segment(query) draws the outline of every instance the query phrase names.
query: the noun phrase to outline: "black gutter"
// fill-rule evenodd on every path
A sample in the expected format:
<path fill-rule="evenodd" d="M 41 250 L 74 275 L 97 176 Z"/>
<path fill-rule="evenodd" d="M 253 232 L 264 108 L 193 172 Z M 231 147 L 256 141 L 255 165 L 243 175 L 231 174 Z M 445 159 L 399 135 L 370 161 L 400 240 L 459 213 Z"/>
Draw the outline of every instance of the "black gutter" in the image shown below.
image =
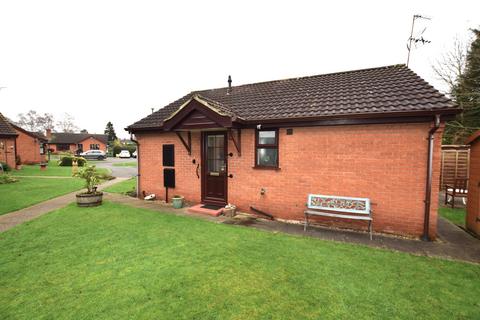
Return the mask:
<path fill-rule="evenodd" d="M 427 166 L 426 187 L 426 191 L 424 203 L 425 203 L 424 216 L 424 223 L 423 234 L 421 238 L 422 241 L 430 241 L 429 232 L 430 214 L 431 200 L 432 178 L 433 157 L 434 143 L 434 136 L 435 132 L 439 129 L 440 125 L 440 115 L 436 113 L 434 120 L 434 126 L 429 130 L 428 139 L 428 147 Z"/>
<path fill-rule="evenodd" d="M 140 155 L 139 148 L 140 146 L 138 140 L 133 139 L 133 135 L 134 134 L 130 133 L 130 140 L 136 143 L 137 147 L 137 158 L 136 156 L 137 164 L 137 173 L 136 178 L 137 176 L 136 189 L 136 197 L 138 198 L 140 193 L 139 188 L 140 170 L 140 160 L 139 162 Z"/>

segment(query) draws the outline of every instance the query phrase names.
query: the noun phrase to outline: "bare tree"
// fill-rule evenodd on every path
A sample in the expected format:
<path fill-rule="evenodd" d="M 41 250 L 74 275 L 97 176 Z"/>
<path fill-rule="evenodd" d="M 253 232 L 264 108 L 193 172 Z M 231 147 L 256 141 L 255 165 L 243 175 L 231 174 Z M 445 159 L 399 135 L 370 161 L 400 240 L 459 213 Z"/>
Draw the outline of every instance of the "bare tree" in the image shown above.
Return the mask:
<path fill-rule="evenodd" d="M 22 127 L 27 130 L 34 132 L 39 132 L 37 131 L 43 132 L 47 129 L 54 129 L 54 120 L 53 115 L 48 113 L 44 113 L 43 115 L 38 113 L 34 110 L 31 110 L 26 113 L 22 113 L 18 114 L 17 119 L 18 117 L 17 123 Z"/>
<path fill-rule="evenodd" d="M 58 121 L 56 124 L 59 130 L 59 131 L 64 132 L 72 133 L 79 130 L 78 126 L 75 125 L 73 116 L 67 113 L 65 113 L 62 120 Z"/>
<path fill-rule="evenodd" d="M 448 94 L 452 97 L 454 97 L 455 89 L 456 86 L 465 69 L 466 64 L 467 50 L 467 45 L 462 41 L 457 38 L 454 41 L 454 42 L 451 50 L 442 55 L 441 59 L 436 62 L 432 67 L 434 72 L 439 80 L 441 80 L 448 88 Z"/>

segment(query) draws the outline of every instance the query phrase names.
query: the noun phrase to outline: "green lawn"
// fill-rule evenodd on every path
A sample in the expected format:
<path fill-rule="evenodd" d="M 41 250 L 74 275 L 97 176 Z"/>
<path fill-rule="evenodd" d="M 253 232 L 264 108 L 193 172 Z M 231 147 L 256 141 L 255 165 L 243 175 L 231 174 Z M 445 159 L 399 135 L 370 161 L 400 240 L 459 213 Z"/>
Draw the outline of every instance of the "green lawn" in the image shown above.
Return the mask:
<path fill-rule="evenodd" d="M 96 208 L 81 208 L 71 205 L 0 234 L 0 314 L 5 319 L 299 319 L 478 319 L 480 307 L 480 266 L 308 238 L 266 232 L 244 227 L 218 224 L 189 217 L 182 217 L 108 203 Z"/>
<path fill-rule="evenodd" d="M 114 163 L 113 166 L 122 167 L 137 167 L 137 162 L 135 161 L 133 162 L 128 162 Z"/>
<path fill-rule="evenodd" d="M 466 210 L 464 209 L 454 209 L 445 207 L 441 207 L 438 212 L 443 218 L 447 219 L 453 223 L 460 226 L 465 226 L 466 216 Z"/>
<path fill-rule="evenodd" d="M 55 176 L 72 177 L 72 167 L 62 166 L 58 166 L 57 160 L 51 160 L 48 165 L 46 170 L 40 170 L 40 165 L 23 165 L 21 170 L 12 170 L 10 174 L 17 176 Z M 105 168 L 97 168 L 98 173 L 109 173 L 109 170 Z M 91 164 L 96 164 L 94 163 L 88 163 Z"/>
<path fill-rule="evenodd" d="M 128 192 L 135 191 L 136 187 L 136 178 L 132 178 L 128 180 L 127 180 L 114 184 L 109 187 L 105 188 L 104 191 L 114 193 L 119 193 L 124 194 Z"/>
<path fill-rule="evenodd" d="M 0 215 L 3 214 L 30 206 L 37 203 L 83 188 L 84 184 L 83 180 L 75 178 L 28 178 L 18 177 L 19 181 L 14 183 L 6 184 L 0 184 Z"/>

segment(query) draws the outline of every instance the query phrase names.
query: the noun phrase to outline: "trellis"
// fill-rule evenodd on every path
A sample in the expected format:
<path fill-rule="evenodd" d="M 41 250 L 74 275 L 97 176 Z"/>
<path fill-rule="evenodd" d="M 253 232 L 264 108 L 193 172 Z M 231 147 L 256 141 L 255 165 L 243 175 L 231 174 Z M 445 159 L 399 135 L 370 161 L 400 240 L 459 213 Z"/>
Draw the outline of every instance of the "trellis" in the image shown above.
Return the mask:
<path fill-rule="evenodd" d="M 469 173 L 469 169 L 470 153 L 469 146 L 465 145 L 443 145 L 442 148 L 441 163 L 441 167 L 440 188 L 443 189 L 445 185 L 452 185 L 455 183 L 455 179 L 468 179 Z"/>

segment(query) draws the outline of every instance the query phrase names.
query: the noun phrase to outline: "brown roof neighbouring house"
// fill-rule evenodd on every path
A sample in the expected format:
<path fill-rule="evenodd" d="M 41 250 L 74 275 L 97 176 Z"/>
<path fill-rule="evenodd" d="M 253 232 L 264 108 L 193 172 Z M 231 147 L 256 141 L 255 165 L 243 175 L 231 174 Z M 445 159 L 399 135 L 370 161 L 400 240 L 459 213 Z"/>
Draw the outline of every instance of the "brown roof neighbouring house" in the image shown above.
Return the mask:
<path fill-rule="evenodd" d="M 49 141 L 50 144 L 76 144 L 81 142 L 90 137 L 92 137 L 101 142 L 107 144 L 108 142 L 108 135 L 102 134 L 77 133 L 59 133 L 55 132 L 51 134 L 53 135 Z"/>
<path fill-rule="evenodd" d="M 461 110 L 449 99 L 430 85 L 405 65 L 395 65 L 383 67 L 280 80 L 192 92 L 126 128 L 130 131 L 153 129 L 162 129 L 163 123 L 194 97 L 218 113 L 241 123 L 259 123 L 304 120 L 337 119 L 342 118 L 428 115 L 436 113 L 452 115 L 457 113 Z"/>
<path fill-rule="evenodd" d="M 13 137 L 18 136 L 18 135 L 15 130 L 6 118 L 0 113 L 0 136 L 5 137 Z"/>
<path fill-rule="evenodd" d="M 14 128 L 19 130 L 29 135 L 34 138 L 36 138 L 39 140 L 46 142 L 49 140 L 47 138 L 43 133 L 39 132 L 29 131 L 16 124 L 11 121 L 10 120 L 10 125 Z"/>

